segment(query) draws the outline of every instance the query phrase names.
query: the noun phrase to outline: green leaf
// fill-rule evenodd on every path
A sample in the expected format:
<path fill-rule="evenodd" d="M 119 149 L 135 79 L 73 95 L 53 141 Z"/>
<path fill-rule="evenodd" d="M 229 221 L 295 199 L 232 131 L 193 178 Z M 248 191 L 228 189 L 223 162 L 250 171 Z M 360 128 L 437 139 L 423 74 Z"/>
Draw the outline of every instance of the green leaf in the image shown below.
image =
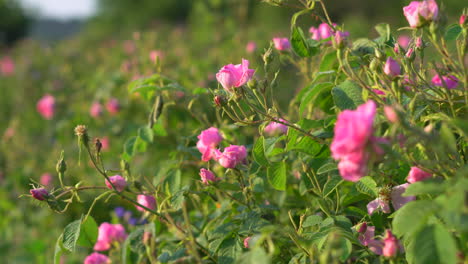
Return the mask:
<path fill-rule="evenodd" d="M 401 236 L 410 236 L 414 232 L 421 228 L 427 221 L 429 217 L 437 211 L 438 207 L 433 201 L 425 200 L 419 200 L 417 201 L 412 201 L 406 204 L 396 212 L 393 221 L 393 231 L 396 235 Z"/>
<path fill-rule="evenodd" d="M 318 215 L 311 215 L 306 218 L 306 220 L 302 223 L 302 227 L 308 227 L 317 225 L 321 223 L 322 221 L 322 217 Z"/>
<path fill-rule="evenodd" d="M 309 105 L 312 100 L 312 107 L 314 104 L 315 98 L 321 93 L 331 89 L 334 85 L 331 83 L 327 82 L 325 83 L 320 83 L 310 87 L 311 88 L 305 88 L 309 90 L 305 94 L 301 102 L 299 109 L 300 114 L 302 115 L 305 110 Z"/>
<path fill-rule="evenodd" d="M 445 40 L 450 41 L 457 39 L 460 34 L 462 31 L 462 29 L 459 24 L 453 24 L 449 26 L 448 26 L 445 32 L 444 36 Z"/>
<path fill-rule="evenodd" d="M 323 197 L 326 197 L 332 193 L 343 181 L 343 179 L 338 175 L 333 175 L 333 176 L 329 178 L 329 179 L 324 186 L 322 193 L 323 193 Z"/>
<path fill-rule="evenodd" d="M 442 193 L 446 190 L 447 185 L 442 181 L 434 179 L 430 179 L 426 180 L 413 183 L 409 185 L 408 186 L 404 194 L 404 196 L 414 196 L 424 194 L 429 194 L 436 195 Z"/>
<path fill-rule="evenodd" d="M 362 96 L 362 88 L 358 85 L 352 81 L 348 80 L 340 84 L 332 89 L 332 93 L 335 104 L 338 108 L 342 110 L 349 109 L 356 109 L 360 105 L 364 103 Z"/>
<path fill-rule="evenodd" d="M 228 264 L 234 263 L 242 251 L 242 248 L 239 242 L 236 238 L 232 237 L 224 240 L 220 245 L 218 251 L 218 259 L 219 263 Z"/>
<path fill-rule="evenodd" d="M 377 197 L 378 195 L 377 183 L 371 178 L 371 177 L 367 176 L 362 178 L 356 183 L 356 189 L 361 193 L 368 195 L 372 197 Z"/>
<path fill-rule="evenodd" d="M 133 252 L 140 253 L 138 254 L 144 253 L 145 249 L 145 246 L 143 242 L 143 237 L 145 230 L 144 226 L 143 228 L 139 228 L 129 234 L 127 238 L 130 248 Z"/>
<path fill-rule="evenodd" d="M 374 54 L 374 51 L 377 46 L 374 42 L 370 40 L 365 38 L 361 38 L 353 41 L 353 52 L 354 52 L 356 56 L 363 56 L 367 54 Z"/>
<path fill-rule="evenodd" d="M 287 169 L 287 165 L 284 161 L 283 162 L 273 163 L 267 170 L 268 179 L 271 185 L 276 189 L 282 191 L 286 190 Z"/>
<path fill-rule="evenodd" d="M 63 253 L 66 249 L 64 249 L 63 244 L 63 234 L 61 234 L 57 240 L 56 242 L 54 254 L 54 264 L 60 264 L 61 262 L 61 257 Z"/>
<path fill-rule="evenodd" d="M 134 136 L 127 139 L 124 145 L 124 154 L 126 154 L 130 157 L 132 157 L 133 156 L 135 152 L 134 150 L 135 144 L 137 140 L 137 137 Z"/>
<path fill-rule="evenodd" d="M 455 241 L 451 234 L 446 229 L 446 228 L 439 224 L 428 226 L 417 233 L 408 248 L 408 255 L 414 256 L 412 263 L 417 264 L 457 264 L 457 249 Z"/>
<path fill-rule="evenodd" d="M 143 140 L 148 143 L 152 143 L 153 142 L 154 134 L 152 129 L 147 126 L 143 126 L 145 127 L 141 127 L 138 131 L 138 136 Z"/>
<path fill-rule="evenodd" d="M 330 162 L 332 163 L 327 163 L 323 165 L 318 169 L 316 173 L 319 174 L 327 173 L 328 172 L 338 170 L 337 166 L 335 162 Z"/>
<path fill-rule="evenodd" d="M 292 29 L 291 40 L 291 44 L 292 48 L 297 55 L 301 57 L 307 57 L 311 56 L 311 52 L 309 50 L 308 44 L 301 28 L 294 26 Z"/>
<path fill-rule="evenodd" d="M 271 259 L 269 255 L 267 255 L 265 251 L 261 248 L 260 247 L 256 247 L 245 253 L 239 258 L 236 261 L 237 264 L 267 264 L 271 263 Z"/>
<path fill-rule="evenodd" d="M 75 250 L 75 247 L 78 239 L 80 235 L 81 225 L 81 219 L 72 222 L 66 226 L 63 232 L 63 240 L 62 238 L 63 247 L 68 250 L 72 252 Z"/>
<path fill-rule="evenodd" d="M 81 225 L 80 234 L 78 239 L 77 244 L 84 247 L 93 247 L 96 242 L 98 234 L 98 226 L 92 216 L 88 215 L 86 219 Z"/>
<path fill-rule="evenodd" d="M 167 178 L 165 180 L 165 185 L 167 193 L 172 195 L 176 193 L 176 192 L 180 190 L 181 180 L 181 172 L 178 168 L 177 170 L 171 170 L 168 174 Z"/>
<path fill-rule="evenodd" d="M 338 63 L 336 51 L 335 50 L 331 52 L 326 54 L 327 55 L 323 56 L 319 67 L 319 72 L 323 72 L 338 68 L 337 67 Z"/>
<path fill-rule="evenodd" d="M 260 165 L 264 166 L 268 166 L 269 164 L 269 162 L 265 155 L 264 141 L 264 137 L 262 136 L 259 138 L 258 138 L 253 147 L 253 156 L 255 161 Z"/>

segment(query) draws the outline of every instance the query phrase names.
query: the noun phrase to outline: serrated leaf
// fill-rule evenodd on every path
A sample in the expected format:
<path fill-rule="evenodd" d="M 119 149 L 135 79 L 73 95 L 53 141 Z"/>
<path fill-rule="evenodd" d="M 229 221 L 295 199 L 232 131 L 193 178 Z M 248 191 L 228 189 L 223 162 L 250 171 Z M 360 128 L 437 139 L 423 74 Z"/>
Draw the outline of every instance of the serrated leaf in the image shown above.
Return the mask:
<path fill-rule="evenodd" d="M 321 174 L 336 170 L 338 170 L 337 166 L 335 162 L 330 162 L 332 163 L 327 163 L 323 165 L 318 169 L 316 173 L 319 174 Z"/>
<path fill-rule="evenodd" d="M 332 193 L 343 181 L 343 180 L 340 176 L 336 175 L 332 175 L 325 184 L 322 193 L 324 198 L 325 197 L 326 197 Z"/>
<path fill-rule="evenodd" d="M 410 235 L 422 227 L 427 221 L 429 217 L 434 214 L 438 207 L 433 201 L 425 200 L 421 200 L 417 201 L 412 201 L 406 204 L 396 212 L 395 216 L 392 223 L 393 225 L 393 232 L 398 236 L 408 236 Z"/>
<path fill-rule="evenodd" d="M 296 26 L 295 25 L 292 29 L 291 38 L 291 46 L 294 51 L 298 56 L 303 57 L 308 57 L 312 54 L 309 51 L 308 45 L 302 29 Z"/>
<path fill-rule="evenodd" d="M 349 109 L 356 109 L 360 105 L 364 103 L 362 95 L 362 88 L 358 85 L 352 81 L 348 80 L 340 84 L 332 89 L 332 93 L 335 104 L 338 108 L 342 110 Z"/>
<path fill-rule="evenodd" d="M 337 51 L 333 51 L 329 53 L 328 53 L 324 56 L 322 58 L 319 68 L 319 72 L 323 72 L 338 68 L 337 67 L 338 63 L 336 52 Z"/>
<path fill-rule="evenodd" d="M 81 219 L 72 222 L 68 224 L 65 228 L 63 232 L 63 237 L 62 241 L 63 247 L 71 252 L 73 252 L 75 249 L 76 244 L 78 239 L 80 235 Z"/>
<path fill-rule="evenodd" d="M 133 156 L 135 152 L 134 149 L 136 141 L 137 141 L 137 137 L 134 136 L 127 139 L 124 145 L 124 154 L 126 154 L 130 157 L 134 157 Z"/>
<path fill-rule="evenodd" d="M 406 196 L 414 196 L 424 194 L 429 194 L 436 195 L 444 192 L 447 186 L 443 181 L 437 180 L 428 179 L 423 181 L 415 182 L 411 184 L 409 184 L 403 195 Z"/>
<path fill-rule="evenodd" d="M 218 259 L 219 263 L 227 264 L 231 264 L 234 263 L 242 251 L 242 248 L 239 242 L 233 237 L 224 240 L 220 245 L 218 251 Z"/>
<path fill-rule="evenodd" d="M 254 145 L 252 150 L 254 159 L 258 164 L 264 166 L 268 166 L 269 164 L 269 162 L 265 155 L 264 144 L 264 138 L 263 136 L 259 138 L 258 138 Z"/>
<path fill-rule="evenodd" d="M 287 166 L 285 162 L 279 162 L 277 163 L 273 163 L 267 170 L 268 179 L 271 185 L 276 189 L 282 191 L 286 190 L 287 169 Z"/>
<path fill-rule="evenodd" d="M 408 248 L 409 254 L 414 256 L 413 261 L 414 264 L 457 264 L 457 249 L 455 241 L 451 234 L 441 224 L 434 224 L 436 225 L 427 226 L 415 235 L 414 239 Z"/>
<path fill-rule="evenodd" d="M 462 29 L 459 24 L 453 24 L 449 26 L 448 26 L 445 32 L 444 36 L 445 40 L 450 41 L 457 39 L 460 34 L 462 31 Z"/>
<path fill-rule="evenodd" d="M 310 87 L 306 88 L 308 90 L 303 97 L 299 109 L 300 114 L 302 115 L 305 110 L 310 104 L 314 105 L 315 98 L 321 93 L 331 89 L 334 85 L 331 83 L 327 82 L 325 83 L 320 83 Z"/>
<path fill-rule="evenodd" d="M 77 243 L 78 245 L 86 247 L 93 247 L 96 242 L 98 234 L 98 226 L 92 216 L 88 215 L 85 221 L 81 224 L 81 228 L 79 237 Z"/>
<path fill-rule="evenodd" d="M 302 227 L 308 227 L 317 225 L 321 223 L 322 221 L 322 217 L 318 215 L 311 215 L 306 218 L 306 220 L 302 223 Z"/>
<path fill-rule="evenodd" d="M 61 234 L 57 240 L 56 242 L 54 254 L 54 264 L 59 264 L 62 262 L 60 261 L 64 250 L 65 250 L 63 247 L 63 234 Z"/>
<path fill-rule="evenodd" d="M 377 197 L 378 195 L 377 183 L 371 178 L 371 177 L 367 176 L 362 178 L 356 183 L 356 189 L 361 193 L 368 195 L 372 197 Z"/>

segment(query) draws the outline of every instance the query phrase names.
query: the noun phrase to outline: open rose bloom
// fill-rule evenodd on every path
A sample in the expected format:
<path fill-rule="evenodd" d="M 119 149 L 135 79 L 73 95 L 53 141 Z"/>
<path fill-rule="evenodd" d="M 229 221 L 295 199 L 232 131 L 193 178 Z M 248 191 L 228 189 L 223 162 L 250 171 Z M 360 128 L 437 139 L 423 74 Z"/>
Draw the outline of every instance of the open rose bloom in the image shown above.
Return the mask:
<path fill-rule="evenodd" d="M 255 70 L 249 68 L 249 61 L 242 58 L 242 63 L 237 65 L 229 64 L 222 67 L 216 75 L 216 78 L 223 88 L 229 92 L 232 92 L 232 88 L 241 86 L 245 84 L 253 77 Z"/>
<path fill-rule="evenodd" d="M 404 7 L 403 11 L 406 18 L 411 27 L 415 28 L 419 27 L 423 25 L 428 21 L 432 21 L 438 18 L 439 9 L 437 4 L 435 0 L 426 0 L 422 1 L 412 1 L 409 5 Z"/>
<path fill-rule="evenodd" d="M 105 222 L 99 226 L 98 235 L 97 241 L 94 247 L 94 250 L 99 251 L 105 251 L 109 250 L 114 243 L 122 243 L 127 237 L 125 229 L 121 224 L 112 224 Z"/>
<path fill-rule="evenodd" d="M 352 181 L 357 181 L 367 173 L 367 165 L 373 138 L 373 125 L 376 112 L 376 104 L 372 101 L 368 101 L 368 102 L 360 106 L 355 110 L 346 110 L 339 114 L 334 130 L 335 134 L 331 146 L 332 157 L 339 162 L 338 166 L 340 174 L 345 180 Z"/>
<path fill-rule="evenodd" d="M 214 127 L 211 127 L 201 132 L 199 136 L 198 137 L 197 148 L 200 152 L 202 155 L 202 160 L 204 161 L 208 161 L 215 157 L 215 150 L 218 145 L 223 139 L 223 138 L 218 129 Z"/>

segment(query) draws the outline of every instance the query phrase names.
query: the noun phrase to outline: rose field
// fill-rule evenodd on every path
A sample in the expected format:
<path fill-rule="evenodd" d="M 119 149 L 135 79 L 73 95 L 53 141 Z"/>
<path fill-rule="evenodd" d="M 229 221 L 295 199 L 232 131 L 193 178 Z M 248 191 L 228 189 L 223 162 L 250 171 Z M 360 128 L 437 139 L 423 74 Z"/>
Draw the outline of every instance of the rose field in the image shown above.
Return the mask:
<path fill-rule="evenodd" d="M 80 31 L 60 40 L 46 41 L 27 36 L 10 41 L 2 26 L 11 22 L 0 24 L 0 216 L 0 263 L 73 263 L 96 264 L 178 263 L 263 264 L 353 263 L 468 264 L 468 2 L 454 0 L 389 1 L 261 0 L 237 0 L 149 1 L 99 0 L 99 9 Z M 13 0 L 0 1 L 0 16 L 12 18 L 1 8 Z"/>

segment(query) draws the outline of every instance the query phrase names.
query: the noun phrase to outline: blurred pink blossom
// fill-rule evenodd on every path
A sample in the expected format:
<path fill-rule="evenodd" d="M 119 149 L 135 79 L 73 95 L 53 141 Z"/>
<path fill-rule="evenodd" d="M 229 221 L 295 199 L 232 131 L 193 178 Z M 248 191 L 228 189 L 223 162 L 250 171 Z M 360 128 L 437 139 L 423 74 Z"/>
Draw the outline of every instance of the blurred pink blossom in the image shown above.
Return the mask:
<path fill-rule="evenodd" d="M 246 51 L 249 53 L 253 53 L 257 48 L 257 46 L 255 42 L 253 41 L 251 41 L 247 43 L 246 47 Z"/>
<path fill-rule="evenodd" d="M 245 146 L 231 145 L 230 146 L 225 148 L 223 152 L 216 150 L 215 155 L 216 155 L 215 159 L 219 162 L 220 165 L 226 168 L 235 168 L 238 164 L 245 163 L 247 155 L 247 152 Z"/>
<path fill-rule="evenodd" d="M 118 113 L 119 112 L 121 107 L 119 102 L 117 98 L 111 98 L 107 101 L 106 106 L 106 108 L 108 112 L 114 115 Z"/>
<path fill-rule="evenodd" d="M 86 257 L 84 261 L 84 264 L 110 264 L 111 262 L 111 260 L 105 255 L 95 252 Z"/>
<path fill-rule="evenodd" d="M 36 106 L 37 110 L 41 116 L 42 115 L 45 119 L 49 120 L 53 118 L 55 111 L 55 98 L 51 95 L 47 94 L 41 98 L 38 102 Z"/>
<path fill-rule="evenodd" d="M 103 106 L 98 102 L 93 102 L 90 108 L 90 114 L 93 118 L 97 118 L 101 116 L 103 112 Z"/>
<path fill-rule="evenodd" d="M 207 185 L 212 182 L 218 181 L 219 179 L 214 174 L 214 173 L 206 169 L 202 168 L 201 169 L 199 174 L 201 178 L 203 184 Z"/>
<path fill-rule="evenodd" d="M 127 184 L 126 180 L 120 175 L 115 175 L 110 177 L 109 176 L 110 183 L 106 178 L 105 182 L 106 186 L 110 189 L 113 189 L 111 183 L 115 186 L 115 188 L 118 192 L 122 192 L 126 188 Z"/>
<path fill-rule="evenodd" d="M 44 186 L 50 186 L 53 180 L 53 178 L 52 174 L 48 173 L 43 173 L 40 177 L 40 184 Z"/>
<path fill-rule="evenodd" d="M 264 132 L 268 135 L 275 135 L 286 134 L 288 130 L 288 127 L 285 125 L 272 121 L 264 128 Z M 280 121 L 285 122 L 287 122 L 283 119 L 279 119 Z"/>
<path fill-rule="evenodd" d="M 204 161 L 208 161 L 215 157 L 214 152 L 214 151 L 217 146 L 223 139 L 223 138 L 218 129 L 214 127 L 211 127 L 207 129 L 202 131 L 198 137 L 197 148 L 200 152 L 202 155 L 202 160 Z"/>
<path fill-rule="evenodd" d="M 0 71 L 1 75 L 8 76 L 14 74 L 15 69 L 15 65 L 13 60 L 8 56 L 6 56 L 0 59 Z"/>
<path fill-rule="evenodd" d="M 432 174 L 421 169 L 417 167 L 413 166 L 414 167 L 411 167 L 410 171 L 407 177 L 407 181 L 410 183 L 412 183 L 425 180 L 432 177 Z"/>
<path fill-rule="evenodd" d="M 120 243 L 122 242 L 126 239 L 127 235 L 125 231 L 125 228 L 120 224 L 110 224 L 106 222 L 104 222 L 99 226 L 98 235 L 97 241 L 94 247 L 94 250 L 99 251 L 105 251 L 110 249 L 113 243 L 118 242 L 116 243 Z"/>
<path fill-rule="evenodd" d="M 281 51 L 285 51 L 290 49 L 291 47 L 291 45 L 288 38 L 273 38 L 273 42 L 276 49 Z"/>
<path fill-rule="evenodd" d="M 137 196 L 137 202 L 142 205 L 152 210 L 155 210 L 156 208 L 156 202 L 155 198 L 151 195 L 144 195 L 142 194 Z M 144 212 L 146 209 L 142 207 L 138 206 L 136 206 L 137 210 Z"/>

